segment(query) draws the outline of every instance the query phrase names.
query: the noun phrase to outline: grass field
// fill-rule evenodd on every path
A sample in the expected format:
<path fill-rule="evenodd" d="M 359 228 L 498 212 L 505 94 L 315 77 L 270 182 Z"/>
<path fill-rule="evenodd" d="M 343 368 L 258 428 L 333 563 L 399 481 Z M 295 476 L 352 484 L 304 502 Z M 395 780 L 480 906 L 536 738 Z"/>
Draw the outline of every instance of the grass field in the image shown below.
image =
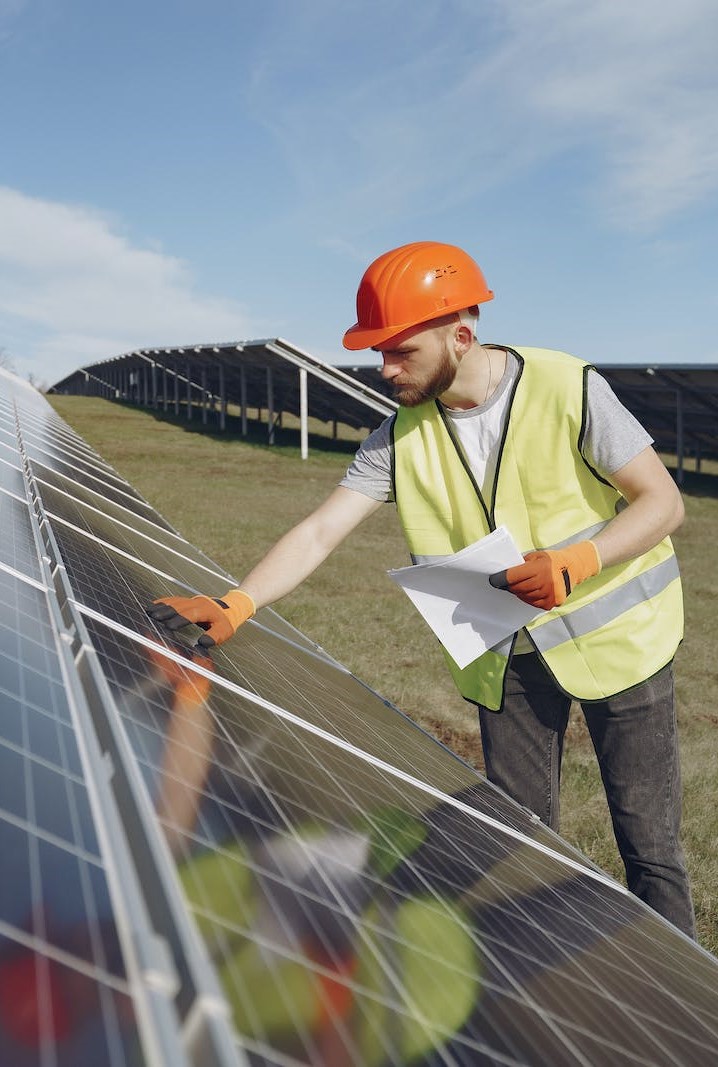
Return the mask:
<path fill-rule="evenodd" d="M 275 447 L 266 446 L 266 426 L 252 425 L 248 439 L 240 439 L 230 418 L 227 434 L 202 432 L 201 425 L 99 399 L 49 397 L 55 409 L 189 539 L 240 579 L 277 537 L 318 504 L 339 480 L 359 440 L 337 441 L 312 433 L 308 461 L 299 459 L 297 431 L 290 424 L 278 432 Z M 409 562 L 393 507 L 385 507 L 371 518 L 298 590 L 276 605 L 283 615 L 365 681 L 477 767 L 483 766 L 476 717 L 454 689 L 433 636 L 405 597 L 386 576 L 386 570 Z M 686 605 L 686 637 L 675 661 L 684 782 L 684 840 L 695 899 L 700 943 L 718 955 L 718 665 L 714 620 L 718 567 L 715 539 L 718 526 L 718 464 L 700 474 L 687 471 L 685 485 L 686 521 L 674 539 L 683 575 Z M 562 835 L 618 879 L 623 878 L 593 752 L 580 712 L 574 709 L 568 733 L 562 785 Z"/>

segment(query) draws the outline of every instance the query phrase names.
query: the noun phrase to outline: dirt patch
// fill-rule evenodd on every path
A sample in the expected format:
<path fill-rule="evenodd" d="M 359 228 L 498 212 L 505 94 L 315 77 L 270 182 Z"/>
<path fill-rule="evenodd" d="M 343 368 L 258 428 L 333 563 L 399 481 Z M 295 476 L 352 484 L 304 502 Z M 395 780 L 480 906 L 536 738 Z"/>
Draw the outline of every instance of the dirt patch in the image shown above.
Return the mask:
<path fill-rule="evenodd" d="M 427 718 L 422 721 L 422 726 L 446 746 L 482 773 L 485 773 L 484 763 L 479 729 L 458 729 L 437 718 Z"/>

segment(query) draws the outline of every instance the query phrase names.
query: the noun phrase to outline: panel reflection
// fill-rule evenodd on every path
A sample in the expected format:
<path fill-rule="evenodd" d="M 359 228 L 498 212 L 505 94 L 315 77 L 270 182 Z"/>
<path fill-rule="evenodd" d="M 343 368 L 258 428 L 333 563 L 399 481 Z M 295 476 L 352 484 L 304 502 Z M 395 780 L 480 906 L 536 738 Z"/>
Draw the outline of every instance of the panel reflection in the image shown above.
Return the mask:
<path fill-rule="evenodd" d="M 708 1017 L 718 991 L 714 964 L 696 959 L 694 947 L 627 893 L 612 889 L 523 839 L 487 826 L 473 808 L 484 804 L 483 783 L 474 775 L 449 796 L 438 797 L 343 745 L 232 691 L 216 674 L 211 658 L 172 644 L 179 660 L 88 620 L 89 629 L 177 865 L 178 875 L 225 990 L 241 1040 L 255 1064 L 290 1062 L 331 1067 L 427 1063 L 616 1064 L 617 1044 L 626 1060 L 643 1055 L 651 1063 L 675 1062 L 675 1053 L 718 1051 L 715 1022 Z"/>

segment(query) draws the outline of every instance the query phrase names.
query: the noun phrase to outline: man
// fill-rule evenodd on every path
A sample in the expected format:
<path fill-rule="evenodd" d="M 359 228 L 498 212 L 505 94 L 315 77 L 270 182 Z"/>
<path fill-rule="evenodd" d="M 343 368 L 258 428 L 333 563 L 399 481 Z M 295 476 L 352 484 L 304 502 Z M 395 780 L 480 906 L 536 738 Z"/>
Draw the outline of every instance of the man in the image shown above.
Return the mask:
<path fill-rule="evenodd" d="M 690 936 L 694 936 L 694 917 L 680 842 L 680 777 L 671 662 L 682 636 L 682 598 L 677 565 L 669 536 L 683 521 L 682 498 L 646 434 L 591 366 L 561 352 L 480 344 L 476 335 L 480 304 L 494 298 L 477 263 L 459 247 L 421 241 L 385 253 L 367 268 L 357 293 L 357 323 L 346 332 L 343 345 L 352 350 L 370 347 L 383 356 L 383 377 L 391 383 L 400 409 L 366 439 L 341 483 L 321 506 L 284 536 L 240 584 L 218 601 L 205 597 L 159 600 L 149 612 L 174 629 L 191 621 L 207 629 L 199 644 L 223 642 L 260 607 L 274 602 L 298 586 L 356 526 L 387 500 L 394 499 L 414 563 L 449 556 L 504 523 L 522 550 L 526 562 L 491 580 L 543 612 L 526 629 L 461 670 L 447 655 L 448 666 L 462 694 L 478 706 L 487 776 L 554 829 L 558 829 L 560 764 L 571 699 L 580 701 L 597 755 L 629 888 Z"/>

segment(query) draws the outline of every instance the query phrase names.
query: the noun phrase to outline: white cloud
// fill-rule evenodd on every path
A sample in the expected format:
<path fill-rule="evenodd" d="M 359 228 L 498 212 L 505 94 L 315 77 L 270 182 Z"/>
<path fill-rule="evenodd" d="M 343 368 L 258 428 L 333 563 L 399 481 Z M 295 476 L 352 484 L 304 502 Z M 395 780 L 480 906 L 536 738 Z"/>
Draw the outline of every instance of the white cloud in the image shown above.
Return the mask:
<path fill-rule="evenodd" d="M 591 152 L 596 172 L 595 187 L 612 215 L 624 223 L 651 225 L 715 193 L 718 188 L 718 81 L 714 47 L 718 36 L 718 9 L 712 0 L 686 0 L 679 5 L 660 5 L 651 0 L 634 0 L 629 4 L 606 0 L 586 4 L 581 0 L 523 0 L 507 6 L 510 40 L 499 61 L 506 74 L 511 69 L 515 96 L 526 102 L 526 114 L 539 118 L 551 144 L 578 145 Z"/>
<path fill-rule="evenodd" d="M 315 205 L 317 217 L 351 218 L 366 226 L 421 215 L 428 205 L 471 203 L 486 189 L 528 172 L 537 164 L 554 163 L 558 169 L 565 154 L 579 152 L 587 162 L 589 189 L 602 212 L 620 225 L 652 227 L 715 194 L 718 185 L 718 68 L 715 62 L 718 16 L 716 0 L 682 0 L 681 5 L 663 5 L 651 0 L 516 0 L 498 5 L 492 0 L 454 0 L 422 3 L 419 19 L 415 3 L 386 1 L 368 20 L 363 6 L 318 3 L 310 23 L 299 8 L 272 26 L 272 50 L 261 49 L 250 82 L 249 105 L 280 144 L 303 194 Z"/>
<path fill-rule="evenodd" d="M 23 338 L 20 350 L 14 342 L 11 353 L 20 366 L 33 365 L 40 376 L 54 381 L 83 363 L 145 345 L 166 345 L 247 337 L 250 333 L 247 313 L 238 303 L 202 295 L 196 290 L 191 273 L 183 261 L 157 251 L 137 247 L 118 231 L 117 225 L 92 209 L 33 198 L 0 186 L 0 308 L 9 336 L 0 342 L 8 346 L 13 333 Z"/>

